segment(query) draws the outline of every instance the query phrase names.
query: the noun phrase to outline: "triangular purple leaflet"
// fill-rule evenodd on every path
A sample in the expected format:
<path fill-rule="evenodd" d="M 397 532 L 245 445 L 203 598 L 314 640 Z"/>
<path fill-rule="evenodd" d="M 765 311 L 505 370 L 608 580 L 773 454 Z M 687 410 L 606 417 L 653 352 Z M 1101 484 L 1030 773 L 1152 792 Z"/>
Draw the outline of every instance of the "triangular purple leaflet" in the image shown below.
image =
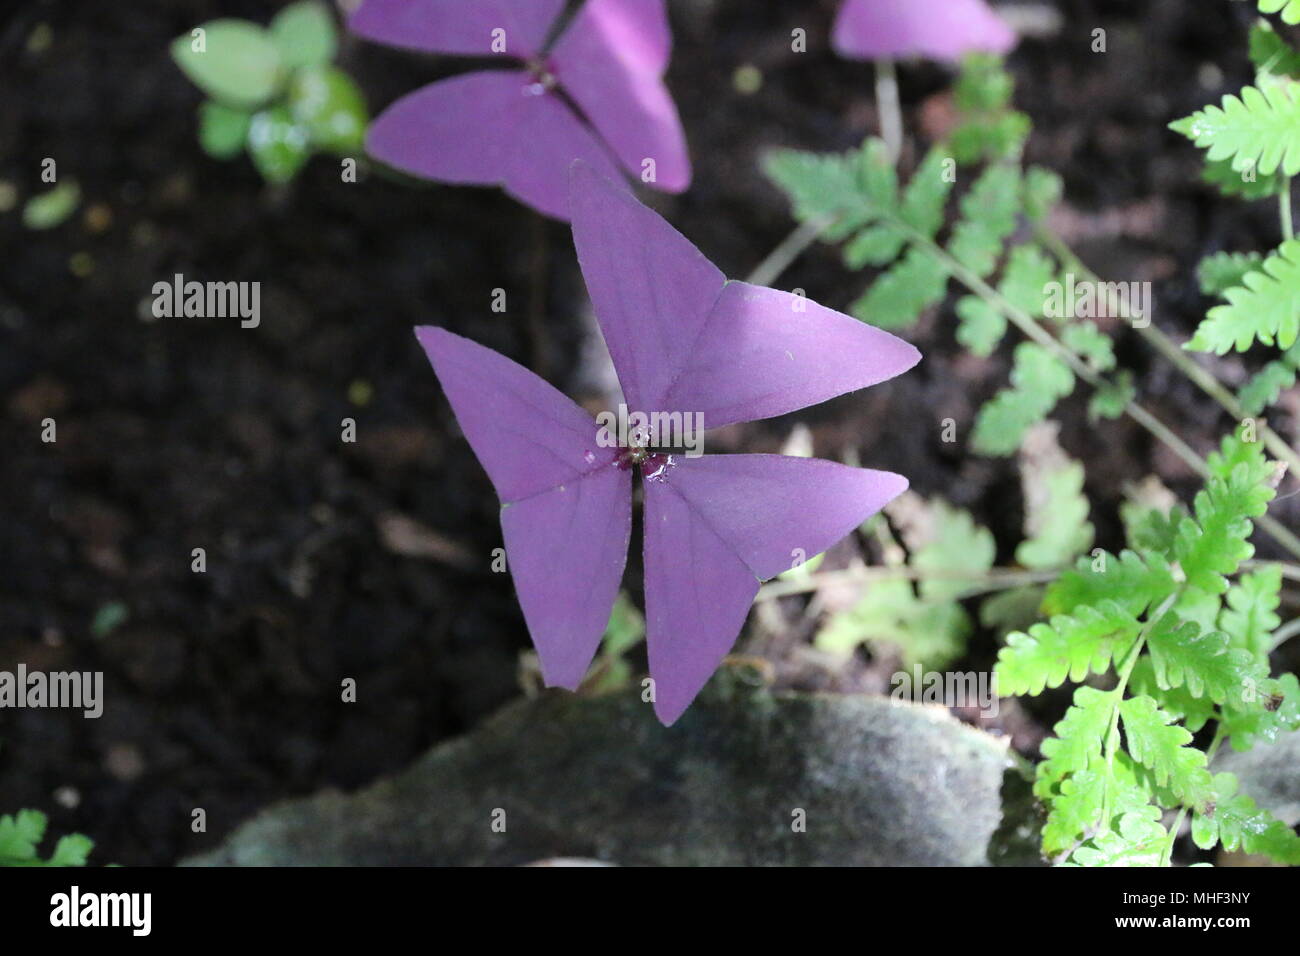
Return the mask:
<path fill-rule="evenodd" d="M 430 52 L 499 57 L 517 69 L 476 71 L 430 84 L 395 101 L 372 123 L 366 150 L 379 161 L 416 176 L 455 184 L 497 185 L 547 216 L 568 220 L 568 168 L 580 158 L 611 179 L 622 180 L 617 167 L 654 188 L 677 193 L 690 186 L 691 167 L 680 118 L 662 79 L 673 45 L 664 0 L 587 0 L 561 29 L 562 0 L 366 0 L 349 21 L 353 31 L 381 43 Z"/>

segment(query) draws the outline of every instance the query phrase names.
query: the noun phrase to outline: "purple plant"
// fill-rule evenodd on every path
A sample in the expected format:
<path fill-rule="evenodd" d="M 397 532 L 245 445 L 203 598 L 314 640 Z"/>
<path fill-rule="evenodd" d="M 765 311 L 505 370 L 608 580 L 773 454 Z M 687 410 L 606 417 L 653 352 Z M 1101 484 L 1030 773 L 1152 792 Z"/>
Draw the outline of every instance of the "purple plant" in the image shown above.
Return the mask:
<path fill-rule="evenodd" d="M 847 0 L 840 9 L 832 30 L 832 45 L 839 54 L 849 58 L 874 60 L 876 67 L 876 94 L 881 130 L 891 164 L 897 164 L 903 143 L 903 125 L 894 60 L 916 56 L 955 63 L 972 52 L 1004 54 L 1016 45 L 1016 33 L 981 0 Z"/>
<path fill-rule="evenodd" d="M 647 640 L 657 716 L 667 725 L 678 719 L 735 641 L 761 582 L 828 548 L 908 487 L 905 477 L 825 461 L 772 455 L 684 456 L 672 449 L 641 444 L 605 448 L 592 417 L 539 377 L 493 351 L 436 327 L 416 331 L 461 426 L 503 502 L 502 525 L 508 561 L 547 684 L 577 688 L 601 640 L 623 574 L 632 523 L 632 467 L 640 467 L 644 492 L 644 551 Z M 919 362 L 918 350 L 894 336 L 792 294 L 725 279 L 721 272 L 662 218 L 580 161 L 573 166 L 571 195 L 573 233 L 583 273 L 628 406 L 642 411 L 699 415 L 708 428 L 780 415 L 889 379 Z"/>
<path fill-rule="evenodd" d="M 954 63 L 970 52 L 1008 53 L 1016 44 L 1016 33 L 982 0 L 847 0 L 840 10 L 833 28 L 832 43 L 836 51 L 846 57 L 872 60 L 905 58 L 915 56 Z"/>
<path fill-rule="evenodd" d="M 671 55 L 672 39 L 663 0 L 588 0 L 556 36 L 565 0 L 367 0 L 350 20 L 350 29 L 377 42 L 430 52 L 503 58 L 522 68 L 471 72 L 425 86 L 395 102 L 372 124 L 367 140 L 368 152 L 383 162 L 420 177 L 453 183 L 496 185 L 547 215 L 567 220 L 568 169 L 573 160 L 582 159 L 606 177 L 622 182 L 619 165 L 651 186 L 671 193 L 685 190 L 691 181 L 691 166 L 677 110 L 661 78 Z"/>

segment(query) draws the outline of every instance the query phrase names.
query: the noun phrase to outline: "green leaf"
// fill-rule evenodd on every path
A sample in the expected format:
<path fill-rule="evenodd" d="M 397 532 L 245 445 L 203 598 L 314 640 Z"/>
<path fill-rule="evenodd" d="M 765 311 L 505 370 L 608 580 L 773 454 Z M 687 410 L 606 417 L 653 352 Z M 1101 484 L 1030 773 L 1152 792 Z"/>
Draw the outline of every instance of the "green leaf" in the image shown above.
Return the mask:
<path fill-rule="evenodd" d="M 1128 751 L 1135 760 L 1152 771 L 1157 783 L 1170 789 L 1183 804 L 1193 807 L 1205 807 L 1211 799 L 1213 787 L 1205 753 L 1191 746 L 1192 734 L 1172 721 L 1176 718 L 1161 710 L 1151 697 L 1136 696 L 1121 701 L 1120 710 Z"/>
<path fill-rule="evenodd" d="M 1068 614 L 1083 606 L 1095 605 L 1104 600 L 1114 600 L 1134 618 L 1141 616 L 1150 606 L 1158 604 L 1175 591 L 1176 585 L 1167 562 L 1159 555 L 1140 556 L 1126 549 L 1117 557 L 1102 551 L 1096 558 L 1081 558 L 1074 571 L 1066 572 L 1050 586 L 1044 599 L 1043 611 L 1049 614 Z"/>
<path fill-rule="evenodd" d="M 1233 350 L 1246 351 L 1257 341 L 1265 345 L 1277 344 L 1279 348 L 1288 349 L 1295 344 L 1300 333 L 1300 240 L 1288 240 L 1265 260 L 1259 270 L 1246 273 L 1240 285 L 1224 290 L 1225 304 L 1212 308 L 1186 348 L 1223 354 Z"/>
<path fill-rule="evenodd" d="M 1197 846 L 1209 850 L 1219 843 L 1228 851 L 1243 850 L 1247 853 L 1265 855 L 1284 863 L 1300 866 L 1300 837 L 1265 810 L 1258 808 L 1251 797 L 1237 793 L 1238 781 L 1232 773 L 1221 773 L 1214 776 L 1216 793 L 1214 801 L 1204 811 L 1193 815 L 1191 829 L 1193 839 Z"/>
<path fill-rule="evenodd" d="M 1278 34 L 1269 22 L 1261 19 L 1252 26 L 1249 37 L 1249 55 L 1252 63 L 1258 71 L 1276 76 L 1300 77 L 1300 54 Z"/>
<path fill-rule="evenodd" d="M 81 190 L 76 181 L 69 179 L 55 186 L 50 190 L 28 200 L 23 209 L 22 219 L 24 227 L 30 230 L 40 231 L 54 228 L 66 221 L 77 209 L 81 200 Z"/>
<path fill-rule="evenodd" d="M 999 652 L 995 673 L 1000 695 L 1037 695 L 1047 688 L 1058 687 L 1066 681 L 1080 682 L 1091 673 L 1101 674 L 1109 670 L 1113 659 L 1124 656 L 1132 646 L 1140 627 L 1139 621 L 1116 602 L 1107 600 L 1092 606 L 1079 607 L 1074 615 L 1056 615 L 1047 623 L 1036 624 L 1026 633 L 1018 632 L 1008 635 L 1006 646 Z"/>
<path fill-rule="evenodd" d="M 205 101 L 199 107 L 199 138 L 201 146 L 207 154 L 217 159 L 232 159 L 244 150 L 252 117 L 251 113 L 229 107 L 214 101 Z"/>
<path fill-rule="evenodd" d="M 954 104 L 959 111 L 967 113 L 993 111 L 1009 106 L 1014 92 L 1014 80 L 1005 69 L 1000 58 L 990 53 L 971 53 L 963 59 L 959 76 L 953 88 Z"/>
<path fill-rule="evenodd" d="M 986 169 L 962 200 L 960 206 L 962 217 L 953 230 L 948 250 L 956 260 L 982 278 L 992 273 L 1001 254 L 1004 243 L 1014 230 L 1020 203 L 1021 172 L 1018 167 L 1008 164 L 997 164 Z"/>
<path fill-rule="evenodd" d="M 1115 368 L 1116 360 L 1111 339 L 1094 324 L 1087 321 L 1080 321 L 1066 326 L 1062 334 L 1062 340 L 1067 347 L 1079 354 L 1092 369 L 1098 372 L 1109 372 Z"/>
<path fill-rule="evenodd" d="M 1172 513 L 1149 507 L 1137 501 L 1129 500 L 1121 504 L 1121 517 L 1125 526 L 1127 538 L 1132 547 L 1140 551 L 1156 552 L 1165 558 L 1172 551 L 1177 533 L 1177 526 L 1186 512 L 1179 506 L 1175 506 Z"/>
<path fill-rule="evenodd" d="M 977 525 L 969 514 L 936 498 L 919 512 L 906 537 L 911 551 L 910 566 L 923 574 L 919 592 L 904 578 L 873 583 L 855 606 L 848 611 L 831 616 L 816 635 L 815 645 L 828 653 L 848 654 L 861 643 L 877 640 L 887 641 L 901 652 L 905 666 L 919 665 L 938 670 L 962 655 L 973 625 L 957 599 L 979 584 L 996 558 L 996 544 L 990 531 Z"/>
<path fill-rule="evenodd" d="M 1278 195 L 1284 187 L 1286 179 L 1278 173 L 1262 177 L 1252 165 L 1239 171 L 1234 168 L 1229 160 L 1206 161 L 1202 173 L 1202 180 L 1215 186 L 1223 195 L 1252 201 Z"/>
<path fill-rule="evenodd" d="M 37 810 L 21 810 L 15 815 L 0 816 L 0 865 L 9 865 L 35 860 L 37 856 L 37 847 L 43 838 L 47 823 L 46 815 Z"/>
<path fill-rule="evenodd" d="M 1258 0 L 1258 9 L 1264 13 L 1281 13 L 1282 21 L 1290 25 L 1300 24 L 1300 0 Z"/>
<path fill-rule="evenodd" d="M 288 101 L 293 120 L 307 130 L 313 144 L 318 148 L 341 153 L 361 148 L 368 123 L 368 115 L 362 94 L 348 75 L 333 67 L 299 69 L 289 86 Z"/>
<path fill-rule="evenodd" d="M 1043 316 L 1045 306 L 1045 287 L 1055 279 L 1055 264 L 1036 244 L 1026 243 L 1014 247 L 1008 255 L 1007 262 L 998 289 L 999 293 L 1013 305 L 1034 317 Z"/>
<path fill-rule="evenodd" d="M 1220 447 L 1207 456 L 1206 464 L 1211 475 L 1225 481 L 1230 480 L 1239 466 L 1246 465 L 1246 471 L 1243 480 L 1250 484 L 1264 485 L 1270 483 L 1273 477 L 1273 467 L 1265 456 L 1262 442 L 1244 440 L 1244 426 L 1240 426 L 1221 440 Z"/>
<path fill-rule="evenodd" d="M 955 309 L 960 323 L 956 332 L 957 341 L 975 355 L 985 357 L 991 355 L 1003 338 L 1007 328 L 1007 320 L 1001 311 L 977 296 L 967 295 L 958 300 Z"/>
<path fill-rule="evenodd" d="M 1239 96 L 1225 95 L 1219 108 L 1212 105 L 1171 124 L 1170 128 L 1188 137 L 1199 147 L 1208 149 L 1207 157 L 1210 161 L 1231 160 L 1233 170 L 1241 171 L 1253 166 L 1260 175 L 1267 176 L 1280 169 L 1287 177 L 1300 173 L 1300 101 L 1296 94 L 1300 86 L 1287 82 L 1276 82 L 1257 87 L 1248 86 L 1242 89 Z"/>
<path fill-rule="evenodd" d="M 325 5 L 315 0 L 302 0 L 283 8 L 270 23 L 271 37 L 279 51 L 281 62 L 290 69 L 323 65 L 329 63 L 335 55 L 337 42 L 334 20 Z"/>
<path fill-rule="evenodd" d="M 931 601 L 951 600 L 961 597 L 979 584 L 996 559 L 996 542 L 990 531 L 976 523 L 968 512 L 952 507 L 941 499 L 934 499 L 931 504 L 929 540 L 914 550 L 910 564 L 917 570 L 939 576 L 923 576 L 919 588 L 922 597 Z M 967 580 L 956 575 L 971 574 Z"/>
<path fill-rule="evenodd" d="M 1066 365 L 1041 346 L 1025 341 L 1016 347 L 1010 388 L 1005 389 L 982 407 L 977 417 L 972 440 L 975 450 L 980 454 L 994 456 L 1011 454 L 1016 451 L 1030 427 L 1047 417 L 1060 399 L 1070 394 L 1075 386 L 1074 374 Z"/>
<path fill-rule="evenodd" d="M 1147 639 L 1155 679 L 1161 688 L 1185 687 L 1194 696 L 1208 698 L 1218 703 L 1242 704 L 1248 696 L 1267 679 L 1267 670 L 1242 649 L 1230 647 L 1227 635 L 1216 631 L 1204 632 L 1192 621 L 1180 621 L 1172 612 L 1163 616 L 1151 629 Z"/>
<path fill-rule="evenodd" d="M 44 814 L 35 810 L 21 810 L 15 815 L 0 816 L 0 866 L 84 866 L 94 843 L 81 834 L 66 835 L 59 840 L 49 860 L 42 860 L 37 849 L 45 835 L 48 820 Z"/>
<path fill-rule="evenodd" d="M 607 693 L 627 686 L 632 676 L 632 667 L 624 658 L 629 651 L 643 640 L 645 631 L 644 620 L 625 592 L 620 592 L 611 610 L 611 615 L 601 641 L 601 653 L 586 680 L 594 693 Z"/>
<path fill-rule="evenodd" d="M 1256 660 L 1266 663 L 1272 647 L 1272 632 L 1281 625 L 1281 619 L 1276 613 L 1280 605 L 1280 595 L 1282 579 L 1280 565 L 1268 565 L 1256 571 L 1242 575 L 1236 583 L 1228 589 L 1226 599 L 1227 607 L 1220 613 L 1219 626 L 1229 639 L 1231 646 L 1247 650 Z"/>
<path fill-rule="evenodd" d="M 1244 413 L 1251 416 L 1260 415 L 1268 408 L 1277 402 L 1282 392 L 1295 386 L 1297 378 L 1297 371 L 1294 365 L 1286 361 L 1275 361 L 1266 365 L 1241 388 L 1237 397 Z"/>
<path fill-rule="evenodd" d="M 1059 461 L 1053 460 L 1050 467 L 1031 467 L 1028 463 L 1023 467 L 1022 484 L 1026 501 L 1025 539 L 1016 549 L 1016 560 L 1025 567 L 1033 569 L 1052 569 L 1066 566 L 1092 545 L 1094 533 L 1093 526 L 1087 521 L 1089 510 L 1088 500 L 1084 492 L 1084 470 L 1080 464 L 1061 457 Z"/>
<path fill-rule="evenodd" d="M 1182 722 L 1185 728 L 1192 733 L 1197 732 L 1218 714 L 1216 706 L 1210 698 L 1194 696 L 1186 687 L 1162 688 L 1157 681 L 1150 655 L 1141 655 L 1130 674 L 1129 689 L 1133 695 L 1145 695 L 1155 700 L 1163 710 Z"/>
<path fill-rule="evenodd" d="M 252 110 L 268 102 L 279 90 L 285 79 L 285 71 L 278 48 L 267 32 L 259 25 L 245 20 L 226 18 L 208 22 L 190 33 L 177 38 L 170 47 L 173 58 L 188 78 L 210 97 L 229 106 Z"/>
<path fill-rule="evenodd" d="M 1028 117 L 1009 108 L 1015 84 L 998 57 L 988 54 L 972 54 L 962 63 L 962 70 L 954 89 L 954 103 L 959 115 L 959 121 L 950 136 L 947 147 L 959 163 L 968 164 L 983 160 L 994 161 L 1019 156 L 1031 128 Z"/>
<path fill-rule="evenodd" d="M 642 641 L 645 633 L 645 625 L 644 618 L 630 600 L 626 592 L 620 592 L 611 610 L 611 615 L 602 640 L 602 648 L 605 653 L 613 655 L 622 655 Z"/>
<path fill-rule="evenodd" d="M 867 266 L 883 267 L 894 261 L 900 254 L 907 242 L 907 236 L 894 225 L 882 222 L 865 228 L 846 244 L 843 255 L 846 266 L 855 271 Z"/>
<path fill-rule="evenodd" d="M 877 279 L 864 295 L 853 304 L 851 311 L 857 317 L 879 328 L 896 330 L 913 324 L 923 310 L 942 300 L 946 290 L 948 274 L 943 264 L 931 254 L 918 247 L 912 247 L 900 261 Z"/>
<path fill-rule="evenodd" d="M 1053 729 L 1053 736 L 1044 740 L 1040 748 L 1044 759 L 1037 765 L 1034 793 L 1046 801 L 1056 795 L 1058 785 L 1069 775 L 1089 770 L 1101 761 L 1104 741 L 1113 717 L 1115 706 L 1115 694 L 1080 685 L 1075 691 L 1072 705 Z M 1099 816 L 1101 804 L 1098 800 L 1097 812 L 1070 833 L 1081 832 Z"/>
<path fill-rule="evenodd" d="M 791 150 L 776 150 L 767 154 L 763 161 L 764 172 L 791 200 L 794 217 L 801 222 L 816 221 L 829 224 L 824 228 L 823 239 L 832 242 L 844 239 L 892 212 L 897 204 L 896 191 L 891 191 L 889 185 L 893 174 L 886 147 L 878 140 L 868 139 L 861 149 L 842 154 L 827 155 Z M 874 167 L 888 167 L 878 175 L 865 174 Z"/>
<path fill-rule="evenodd" d="M 1228 481 L 1216 477 L 1209 479 L 1193 501 L 1194 518 L 1184 518 L 1180 523 L 1174 551 L 1189 585 L 1214 594 L 1221 594 L 1228 589 L 1224 576 L 1235 573 L 1242 561 L 1250 558 L 1254 551 L 1249 539 L 1253 531 L 1252 519 L 1263 515 L 1274 494 L 1273 489 L 1257 482 L 1248 463 L 1237 464 Z"/>
<path fill-rule="evenodd" d="M 1202 258 L 1197 267 L 1197 277 L 1201 292 L 1207 296 L 1217 296 L 1229 289 L 1241 285 L 1246 274 L 1259 269 L 1264 259 L 1259 253 L 1239 253 L 1220 252 Z"/>
<path fill-rule="evenodd" d="M 901 220 L 927 238 L 933 239 L 944 222 L 944 214 L 947 202 L 954 185 L 954 180 L 947 175 L 947 158 L 941 150 L 931 150 L 913 175 L 903 194 L 899 215 Z"/>
<path fill-rule="evenodd" d="M 1248 699 L 1240 706 L 1224 706 L 1221 716 L 1222 726 L 1233 748 L 1239 751 L 1249 750 L 1258 742 L 1273 742 L 1280 736 L 1300 730 L 1300 684 L 1294 674 L 1286 673 L 1276 680 L 1268 679 L 1252 690 L 1248 688 L 1244 696 Z"/>
<path fill-rule="evenodd" d="M 1109 830 L 1098 835 L 1087 845 L 1079 847 L 1071 856 L 1071 862 L 1077 866 L 1092 867 L 1140 866 L 1145 867 L 1157 866 L 1161 863 L 1169 835 L 1159 821 L 1159 813 L 1151 814 L 1135 811 L 1124 814 L 1120 819 L 1116 830 Z"/>
<path fill-rule="evenodd" d="M 919 600 L 909 580 L 884 580 L 872 584 L 859 602 L 848 611 L 831 616 L 817 634 L 814 643 L 818 649 L 831 654 L 847 655 L 860 644 L 878 640 L 888 642 L 900 652 L 905 668 L 918 664 L 929 669 L 941 669 L 962 655 L 971 629 L 969 618 L 960 605 L 954 602 L 927 603 Z"/>
<path fill-rule="evenodd" d="M 1053 794 L 1048 805 L 1048 814 L 1042 830 L 1042 850 L 1047 857 L 1072 849 L 1090 829 L 1096 826 L 1103 812 L 1106 789 L 1106 777 L 1098 771 L 1079 771 L 1061 783 L 1058 793 Z"/>
<path fill-rule="evenodd" d="M 1117 419 L 1124 415 L 1128 405 L 1136 398 L 1136 389 L 1131 372 L 1126 369 L 1121 371 L 1113 381 L 1108 381 L 1095 391 L 1089 400 L 1088 409 L 1089 421 L 1094 422 L 1102 419 L 1111 420 Z"/>
<path fill-rule="evenodd" d="M 93 841 L 81 834 L 69 834 L 60 838 L 47 865 L 55 867 L 78 867 L 85 866 L 89 855 L 94 845 Z"/>
<path fill-rule="evenodd" d="M 1027 218 L 1033 223 L 1045 223 L 1052 209 L 1060 202 L 1063 193 L 1063 181 L 1056 172 L 1037 166 L 1028 168 L 1025 174 L 1023 192 L 1024 211 Z"/>
<path fill-rule="evenodd" d="M 294 121 L 288 107 L 277 106 L 254 115 L 249 128 L 248 149 L 255 165 L 266 180 L 272 183 L 286 183 L 300 171 L 311 155 L 310 135 L 306 128 Z"/>

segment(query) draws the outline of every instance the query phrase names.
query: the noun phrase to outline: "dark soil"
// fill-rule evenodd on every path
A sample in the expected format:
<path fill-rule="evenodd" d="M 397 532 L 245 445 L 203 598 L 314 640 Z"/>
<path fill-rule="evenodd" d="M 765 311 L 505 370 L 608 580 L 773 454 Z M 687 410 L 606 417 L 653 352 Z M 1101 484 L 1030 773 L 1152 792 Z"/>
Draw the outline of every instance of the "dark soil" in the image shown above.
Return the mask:
<path fill-rule="evenodd" d="M 415 324 L 440 324 L 544 369 L 561 388 L 572 384 L 586 301 L 567 232 L 493 190 L 407 185 L 374 173 L 342 184 L 336 159 L 317 158 L 289 189 L 269 190 L 246 160 L 216 163 L 194 141 L 198 94 L 168 60 L 169 39 L 222 14 L 266 21 L 281 4 L 248 0 L 139 0 L 131 4 L 38 0 L 11 7 L 0 22 L 0 175 L 24 198 L 37 192 L 44 157 L 83 187 L 82 210 L 53 232 L 27 232 L 15 209 L 0 218 L 0 669 L 103 670 L 108 704 L 99 721 L 57 711 L 0 711 L 0 813 L 30 806 L 50 811 L 55 831 L 82 830 L 97 840 L 96 860 L 160 865 L 209 846 L 261 805 L 332 785 L 349 789 L 401 768 L 426 746 L 467 729 L 518 691 L 518 656 L 528 642 L 508 577 L 487 570 L 500 538 L 495 500 L 410 332 Z M 1028 157 L 1064 174 L 1069 204 L 1060 229 L 1103 276 L 1157 281 L 1157 322 L 1183 338 L 1205 309 L 1190 277 L 1197 257 L 1219 248 L 1258 248 L 1277 240 L 1274 209 L 1217 200 L 1197 184 L 1198 158 L 1165 124 L 1246 81 L 1247 4 L 1160 0 L 1068 1 L 1056 36 L 1026 41 L 1011 61 L 1036 129 Z M 871 68 L 826 53 L 833 3 L 675 2 L 676 52 L 669 77 L 690 138 L 697 177 L 688 195 L 653 201 L 729 275 L 743 276 L 791 229 L 786 203 L 757 171 L 760 152 L 775 145 L 847 149 L 875 129 Z M 911 334 L 928 360 L 898 382 L 806 412 L 822 456 L 855 450 L 864 464 L 908 474 L 918 492 L 945 495 L 994 529 L 1008 563 L 1020 529 L 1020 491 L 1014 461 L 984 461 L 939 438 L 943 417 L 967 429 L 979 404 L 1005 381 L 1010 347 L 986 363 L 960 353 L 945 308 Z M 1066 450 L 1086 463 L 1101 545 L 1117 547 L 1120 486 L 1154 472 L 1184 496 L 1196 487 L 1185 468 L 1129 422 L 1088 424 L 1083 389 L 1059 413 Z M 1203 452 L 1229 427 L 1224 415 L 1130 336 L 1120 346 L 1149 407 Z M 151 287 L 179 272 L 190 279 L 261 281 L 263 324 L 243 330 L 236 319 L 151 319 Z M 340 55 L 377 110 L 401 93 L 458 67 L 349 40 Z M 865 284 L 819 248 L 781 279 L 828 305 L 845 309 Z M 910 129 L 943 114 L 946 73 L 920 64 L 901 71 Z M 379 531 L 396 514 L 432 529 L 428 558 L 399 554 Z M 785 420 L 735 430 L 727 444 L 773 451 L 790 429 Z M 746 97 L 731 82 L 743 63 L 763 71 L 762 90 Z M 972 664 L 987 666 L 995 647 L 987 634 L 972 644 Z M 489 310 L 491 289 L 502 287 L 513 305 L 503 316 Z M 1279 504 L 1278 519 L 1300 525 L 1300 498 Z M 807 28 L 809 53 L 789 53 L 792 28 Z M 1109 53 L 1091 53 L 1092 29 L 1108 30 Z M 191 572 L 191 550 L 206 548 L 207 573 Z M 39 440 L 44 417 L 57 420 L 57 443 Z M 341 420 L 357 420 L 357 443 L 340 441 Z M 1274 426 L 1294 436 L 1295 402 Z M 357 703 L 340 702 L 344 679 L 357 681 Z M 191 832 L 193 809 L 206 810 L 207 832 Z M 528 308 L 540 308 L 541 337 L 529 333 Z M 51 29 L 47 49 L 30 38 Z"/>

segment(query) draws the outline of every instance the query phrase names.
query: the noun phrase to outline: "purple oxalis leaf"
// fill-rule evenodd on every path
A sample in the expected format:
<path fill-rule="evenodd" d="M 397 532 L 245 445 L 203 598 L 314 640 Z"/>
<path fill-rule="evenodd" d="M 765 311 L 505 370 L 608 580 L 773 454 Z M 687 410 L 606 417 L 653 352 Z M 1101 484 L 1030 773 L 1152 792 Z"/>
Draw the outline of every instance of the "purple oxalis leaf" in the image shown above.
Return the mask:
<path fill-rule="evenodd" d="M 685 457 L 677 453 L 601 447 L 596 421 L 560 392 L 503 356 L 438 328 L 416 330 L 464 432 L 503 501 L 502 526 L 517 593 L 549 684 L 576 688 L 598 647 L 624 569 L 631 525 L 631 465 L 640 464 L 645 492 L 645 590 L 648 649 L 658 718 L 669 725 L 680 716 L 733 645 L 761 582 L 830 547 L 908 486 L 901 476 L 816 460 L 763 455 Z M 642 412 L 702 413 L 707 427 L 783 414 L 901 374 L 921 358 L 914 348 L 896 337 L 799 297 L 729 281 L 684 237 L 622 189 L 579 161 L 572 173 L 573 227 L 580 263 L 628 402 Z"/>
<path fill-rule="evenodd" d="M 383 162 L 417 176 L 454 183 L 496 185 L 547 215 L 568 220 L 568 169 L 579 158 L 618 182 L 617 165 L 642 179 L 647 161 L 654 163 L 653 187 L 679 193 L 690 185 L 691 169 L 681 122 L 662 78 L 670 56 L 672 40 L 663 0 L 587 0 L 557 37 L 549 37 L 565 4 L 559 0 L 368 0 L 349 21 L 352 31 L 378 42 L 430 52 L 501 57 L 525 67 L 521 70 L 476 72 L 433 83 L 396 101 L 373 122 L 367 140 L 367 151 Z"/>
<path fill-rule="evenodd" d="M 1005 54 L 1015 46 L 1017 38 L 1013 30 L 982 0 L 845 0 L 833 27 L 832 43 L 836 51 L 846 57 L 865 59 L 901 58 L 919 56 L 942 61 L 957 61 L 968 53 L 977 51 Z"/>

